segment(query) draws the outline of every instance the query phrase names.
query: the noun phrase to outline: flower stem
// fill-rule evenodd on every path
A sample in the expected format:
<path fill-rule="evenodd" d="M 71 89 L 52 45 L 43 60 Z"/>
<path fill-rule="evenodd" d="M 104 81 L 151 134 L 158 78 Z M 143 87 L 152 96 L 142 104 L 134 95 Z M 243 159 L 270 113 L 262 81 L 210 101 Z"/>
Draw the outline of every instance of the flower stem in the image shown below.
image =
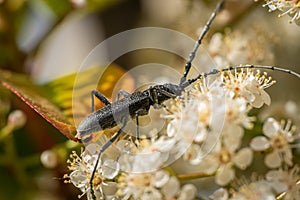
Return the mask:
<path fill-rule="evenodd" d="M 209 174 L 201 172 L 197 173 L 185 174 L 178 174 L 177 177 L 180 181 L 187 181 L 196 179 L 210 177 L 214 176 L 214 174 Z"/>
<path fill-rule="evenodd" d="M 28 184 L 28 180 L 29 180 L 24 169 L 24 167 L 17 155 L 16 149 L 14 143 L 14 139 L 12 134 L 11 134 L 4 138 L 3 141 L 4 145 L 6 161 L 4 164 L 10 167 L 14 173 L 16 178 L 23 188 L 29 188 L 27 187 L 31 184 Z"/>
<path fill-rule="evenodd" d="M 14 128 L 12 125 L 7 124 L 7 125 L 0 130 L 0 141 L 4 140 L 4 139 L 10 135 Z"/>

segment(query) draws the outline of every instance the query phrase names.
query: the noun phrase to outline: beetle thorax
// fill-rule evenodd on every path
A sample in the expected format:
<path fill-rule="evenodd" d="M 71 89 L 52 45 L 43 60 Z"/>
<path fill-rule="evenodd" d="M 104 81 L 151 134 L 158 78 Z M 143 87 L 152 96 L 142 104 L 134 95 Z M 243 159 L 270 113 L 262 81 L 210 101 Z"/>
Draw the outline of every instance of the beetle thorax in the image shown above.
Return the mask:
<path fill-rule="evenodd" d="M 153 100 L 153 105 L 158 104 L 158 106 L 165 101 L 171 98 L 174 98 L 181 95 L 182 89 L 180 86 L 173 84 L 171 84 L 167 83 L 169 84 L 158 85 L 154 86 L 149 89 L 151 98 L 152 102 Z"/>

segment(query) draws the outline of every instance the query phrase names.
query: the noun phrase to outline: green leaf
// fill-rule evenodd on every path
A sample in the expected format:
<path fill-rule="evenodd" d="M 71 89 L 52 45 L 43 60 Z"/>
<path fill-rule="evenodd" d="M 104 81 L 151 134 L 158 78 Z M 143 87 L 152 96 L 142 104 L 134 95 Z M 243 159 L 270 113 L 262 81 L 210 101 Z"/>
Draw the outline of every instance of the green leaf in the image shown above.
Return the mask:
<path fill-rule="evenodd" d="M 44 1 L 48 6 L 58 17 L 62 17 L 66 15 L 72 8 L 71 1 L 69 0 L 44 0 Z"/>

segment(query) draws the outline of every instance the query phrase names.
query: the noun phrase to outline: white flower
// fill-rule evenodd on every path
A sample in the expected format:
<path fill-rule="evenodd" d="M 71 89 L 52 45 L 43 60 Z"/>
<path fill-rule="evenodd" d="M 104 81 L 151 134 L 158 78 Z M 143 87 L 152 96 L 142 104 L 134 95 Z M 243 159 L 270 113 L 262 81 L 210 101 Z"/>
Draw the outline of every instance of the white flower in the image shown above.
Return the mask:
<path fill-rule="evenodd" d="M 76 187 L 80 189 L 84 193 L 80 196 L 87 194 L 88 199 L 91 199 L 90 180 L 93 171 L 97 160 L 98 154 L 97 156 L 97 151 L 88 151 L 93 149 L 97 146 L 99 147 L 95 149 L 101 148 L 96 144 L 93 143 L 87 146 L 86 150 L 81 153 L 80 158 L 74 151 L 70 156 L 72 160 L 68 160 L 69 166 L 69 170 L 72 172 L 68 175 L 65 175 L 64 178 L 69 179 L 66 183 L 72 183 Z M 105 198 L 108 194 L 113 196 L 116 191 L 116 186 L 114 182 L 106 181 L 111 180 L 117 176 L 119 172 L 119 163 L 111 159 L 107 159 L 102 163 L 100 159 L 95 173 L 93 181 L 93 189 L 96 196 L 98 199 Z M 108 186 L 111 188 L 108 190 Z M 106 192 L 104 192 L 104 187 L 105 189 Z"/>
<path fill-rule="evenodd" d="M 284 120 L 280 125 L 276 120 L 272 118 L 268 118 L 266 122 L 264 123 L 263 128 L 263 134 L 266 136 L 258 136 L 252 139 L 250 145 L 253 150 L 258 151 L 263 151 L 271 148 L 272 151 L 266 155 L 265 159 L 265 163 L 268 167 L 273 168 L 277 168 L 284 164 L 291 166 L 293 165 L 292 159 L 293 157 L 291 149 L 293 147 L 298 147 L 292 144 L 296 139 L 299 139 L 299 134 L 294 134 L 296 126 L 291 126 L 291 122 L 289 121 L 285 124 Z"/>
<path fill-rule="evenodd" d="M 239 71 L 237 70 L 233 73 L 230 71 L 222 73 L 222 77 L 224 81 L 226 90 L 232 98 L 242 97 L 246 99 L 252 106 L 256 108 L 260 108 L 264 104 L 270 105 L 271 101 L 270 96 L 263 90 L 269 87 L 275 83 L 270 76 L 268 78 L 266 73 L 261 74 L 259 70 L 256 70 L 256 74 L 252 69 L 243 69 Z"/>
<path fill-rule="evenodd" d="M 251 149 L 246 147 L 239 150 L 237 146 L 236 145 L 236 149 L 230 147 L 230 143 L 229 146 L 223 146 L 219 143 L 217 144 L 213 152 L 204 158 L 203 157 L 203 161 L 199 164 L 200 168 L 204 170 L 204 172 L 209 173 L 215 172 L 216 171 L 215 181 L 218 185 L 223 186 L 224 186 L 230 183 L 235 177 L 235 171 L 233 167 L 234 166 L 235 166 L 243 170 L 249 166 L 251 164 L 253 155 Z"/>

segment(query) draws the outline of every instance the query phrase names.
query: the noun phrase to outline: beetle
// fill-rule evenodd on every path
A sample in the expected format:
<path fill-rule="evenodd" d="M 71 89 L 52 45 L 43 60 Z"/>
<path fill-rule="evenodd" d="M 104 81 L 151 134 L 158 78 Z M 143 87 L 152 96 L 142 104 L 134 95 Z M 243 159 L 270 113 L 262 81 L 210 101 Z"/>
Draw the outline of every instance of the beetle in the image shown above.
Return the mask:
<path fill-rule="evenodd" d="M 208 31 L 217 14 L 223 6 L 225 0 L 221 0 L 217 5 L 203 29 L 194 47 L 189 56 L 189 58 L 185 65 L 185 69 L 182 77 L 178 85 L 169 83 L 158 85 L 154 85 L 143 91 L 138 91 L 130 94 L 122 90 L 119 92 L 117 101 L 111 103 L 105 96 L 96 90 L 91 91 L 92 103 L 92 113 L 81 122 L 77 128 L 78 136 L 83 142 L 90 142 L 93 138 L 93 133 L 99 131 L 115 127 L 120 124 L 120 128 L 99 150 L 95 165 L 90 178 L 90 191 L 93 199 L 95 200 L 96 198 L 93 188 L 93 181 L 101 155 L 121 134 L 127 123 L 130 118 L 136 118 L 136 137 L 139 138 L 139 122 L 138 120 L 139 116 L 147 115 L 151 106 L 158 108 L 162 107 L 167 100 L 181 96 L 182 92 L 189 86 L 201 78 L 219 73 L 223 71 L 228 71 L 234 69 L 250 68 L 275 70 L 291 74 L 300 78 L 300 74 L 292 71 L 281 68 L 270 66 L 248 65 L 234 66 L 221 69 L 214 69 L 206 73 L 200 74 L 196 77 L 191 79 L 187 79 L 187 76 L 191 68 L 192 62 L 198 49 L 201 44 L 202 40 Z M 94 97 L 95 97 L 105 104 L 105 107 L 98 110 L 94 111 Z M 125 96 L 121 99 L 119 99 L 120 95 Z"/>
<path fill-rule="evenodd" d="M 216 7 L 214 12 L 211 15 L 200 35 L 198 40 L 197 40 L 193 49 L 189 56 L 189 59 L 185 65 L 185 70 L 179 84 L 178 85 L 169 83 L 159 85 L 155 85 L 141 92 L 139 91 L 130 94 L 122 90 L 119 92 L 117 101 L 111 103 L 103 94 L 96 90 L 92 90 L 91 95 L 92 103 L 92 113 L 80 122 L 77 128 L 77 136 L 84 142 L 89 142 L 92 138 L 92 133 L 117 126 L 118 124 L 122 124 L 120 131 L 117 133 L 116 137 L 118 137 L 122 129 L 126 124 L 129 118 L 136 118 L 137 122 L 136 123 L 138 128 L 138 117 L 140 116 L 147 115 L 150 107 L 159 108 L 163 106 L 162 103 L 169 99 L 177 97 L 181 95 L 184 89 L 200 78 L 200 77 L 192 79 L 187 79 L 187 76 L 191 68 L 191 64 L 199 47 L 201 44 L 202 40 L 208 31 L 211 24 L 217 14 L 221 9 L 225 0 L 221 0 Z M 104 103 L 106 106 L 98 110 L 94 111 L 94 96 Z M 119 100 L 120 95 L 125 97 Z M 137 128 L 137 137 L 139 136 L 139 132 Z M 110 140 L 115 140 L 114 135 Z"/>

